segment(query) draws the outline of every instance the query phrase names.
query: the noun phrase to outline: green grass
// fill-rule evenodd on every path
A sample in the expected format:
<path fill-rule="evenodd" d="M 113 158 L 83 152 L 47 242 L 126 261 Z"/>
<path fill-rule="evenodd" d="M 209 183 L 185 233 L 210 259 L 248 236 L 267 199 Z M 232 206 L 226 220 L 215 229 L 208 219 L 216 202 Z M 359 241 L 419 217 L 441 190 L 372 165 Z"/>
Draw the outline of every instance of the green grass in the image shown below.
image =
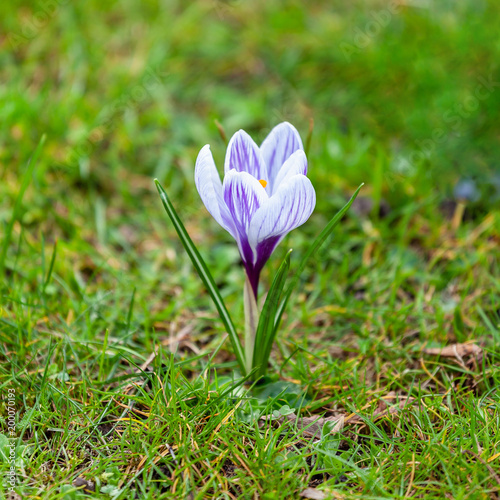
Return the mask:
<path fill-rule="evenodd" d="M 393 10 L 384 2 L 221 1 L 127 1 L 89 2 L 3 2 L 0 8 L 0 388 L 2 396 L 0 439 L 1 495 L 7 499 L 8 401 L 15 401 L 16 491 L 22 499 L 297 498 L 308 487 L 322 490 L 327 498 L 491 499 L 500 496 L 500 292 L 499 83 L 498 4 L 492 1 L 426 2 Z M 267 289 L 288 248 L 292 248 L 291 271 L 295 270 L 311 242 L 362 181 L 361 197 L 305 271 L 298 290 L 289 302 L 271 359 L 267 383 L 252 387 L 241 382 L 224 328 L 164 212 L 152 179 L 160 179 L 210 268 L 240 333 L 243 329 L 243 273 L 235 243 L 205 211 L 194 186 L 194 162 L 200 147 L 209 142 L 220 168 L 226 151 L 214 120 L 230 134 L 243 127 L 260 141 L 280 121 L 289 120 L 306 138 L 311 117 L 315 125 L 309 153 L 309 175 L 317 191 L 318 205 L 310 221 L 287 237 L 264 270 L 262 292 Z M 332 434 L 328 423 L 314 437 L 295 416 L 345 418 L 341 430 Z M 432 348 L 474 343 L 481 351 L 459 356 L 437 356 Z M 473 180 L 478 193 L 474 200 L 458 204 L 453 190 L 463 180 Z M 95 491 L 87 494 L 73 486 L 77 478 L 92 482 Z M 156 352 L 148 367 L 139 367 Z"/>

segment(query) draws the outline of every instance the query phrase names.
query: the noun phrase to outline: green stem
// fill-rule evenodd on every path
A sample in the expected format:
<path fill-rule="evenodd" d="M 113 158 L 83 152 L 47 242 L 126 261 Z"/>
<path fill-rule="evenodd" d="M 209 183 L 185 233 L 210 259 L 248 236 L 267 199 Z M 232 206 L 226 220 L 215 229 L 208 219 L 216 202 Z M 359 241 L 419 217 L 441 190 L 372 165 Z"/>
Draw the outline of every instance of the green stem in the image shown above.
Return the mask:
<path fill-rule="evenodd" d="M 245 324 L 245 336 L 244 340 L 245 352 L 245 358 L 247 373 L 251 372 L 253 366 L 253 362 L 255 343 L 255 339 L 259 317 L 258 307 L 254 293 L 248 277 L 246 277 L 244 288 L 244 302 Z"/>

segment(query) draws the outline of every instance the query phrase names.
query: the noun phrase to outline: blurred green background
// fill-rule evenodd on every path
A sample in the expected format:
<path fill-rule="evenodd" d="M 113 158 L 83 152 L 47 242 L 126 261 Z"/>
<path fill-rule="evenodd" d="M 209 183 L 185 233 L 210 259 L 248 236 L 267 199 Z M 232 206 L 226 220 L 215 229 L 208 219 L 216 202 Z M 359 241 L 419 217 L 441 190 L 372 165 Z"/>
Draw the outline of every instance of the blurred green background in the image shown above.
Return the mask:
<path fill-rule="evenodd" d="M 261 140 L 274 124 L 288 119 L 306 136 L 310 117 L 315 120 L 315 134 L 310 153 L 311 172 L 322 200 L 344 184 L 367 183 L 370 190 L 377 161 L 383 162 L 385 197 L 397 199 L 403 194 L 396 181 L 411 178 L 405 189 L 417 188 L 446 197 L 460 177 L 473 179 L 492 196 L 498 193 L 499 151 L 498 147 L 500 88 L 498 25 L 499 4 L 482 0 L 456 2 L 413 0 L 398 2 L 326 2 L 215 0 L 188 2 L 164 1 L 76 2 L 49 0 L 37 2 L 4 2 L 1 8 L 2 37 L 0 103 L 2 177 L 20 170 L 42 134 L 47 134 L 48 141 L 38 179 L 41 191 L 56 183 L 93 182 L 125 197 L 134 189 L 124 172 L 149 177 L 157 176 L 171 184 L 170 192 L 193 203 L 192 169 L 197 150 L 205 143 L 218 143 L 214 119 L 220 120 L 229 135 L 242 127 Z M 215 155 L 222 160 L 224 150 L 220 143 Z"/>

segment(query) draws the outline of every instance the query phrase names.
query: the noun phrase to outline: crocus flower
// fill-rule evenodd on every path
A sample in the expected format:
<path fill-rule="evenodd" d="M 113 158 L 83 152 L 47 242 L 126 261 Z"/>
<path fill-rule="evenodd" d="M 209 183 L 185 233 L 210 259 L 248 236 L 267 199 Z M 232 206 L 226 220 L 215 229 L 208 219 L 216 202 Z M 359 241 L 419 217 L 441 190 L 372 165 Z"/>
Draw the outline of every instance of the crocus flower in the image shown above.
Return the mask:
<path fill-rule="evenodd" d="M 235 133 L 228 144 L 224 168 L 225 174 L 222 184 L 209 145 L 204 146 L 197 157 L 195 171 L 195 183 L 201 198 L 207 209 L 220 225 L 232 235 L 237 242 L 250 284 L 256 298 L 260 272 L 280 241 L 293 229 L 298 227 L 307 221 L 314 209 L 316 200 L 315 191 L 307 175 L 307 160 L 299 134 L 291 124 L 285 122 L 276 126 L 259 147 L 243 129 Z"/>

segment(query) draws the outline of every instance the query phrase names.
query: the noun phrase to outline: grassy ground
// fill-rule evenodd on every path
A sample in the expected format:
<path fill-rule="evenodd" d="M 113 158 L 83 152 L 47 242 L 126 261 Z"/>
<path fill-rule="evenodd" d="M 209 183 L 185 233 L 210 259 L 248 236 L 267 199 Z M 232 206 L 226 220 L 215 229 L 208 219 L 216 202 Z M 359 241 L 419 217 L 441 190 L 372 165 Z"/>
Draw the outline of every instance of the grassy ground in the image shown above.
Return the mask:
<path fill-rule="evenodd" d="M 79 2 L 43 1 L 1 3 L 0 64 L 0 384 L 2 395 L 0 454 L 4 497 L 41 499 L 112 498 L 364 498 L 487 499 L 500 497 L 500 257 L 499 166 L 500 48 L 497 39 L 500 8 L 494 1 L 432 2 L 316 2 L 243 0 Z M 318 195 L 317 209 L 307 224 L 286 238 L 263 273 L 263 292 L 287 247 L 293 247 L 295 266 L 309 243 L 361 182 L 366 182 L 359 201 L 307 270 L 295 300 L 289 307 L 271 361 L 268 383 L 252 388 L 240 384 L 222 325 L 163 211 L 152 180 L 157 176 L 167 189 L 218 282 L 234 318 L 242 326 L 242 270 L 234 241 L 205 212 L 192 181 L 197 150 L 209 142 L 220 167 L 226 150 L 213 120 L 221 122 L 229 135 L 243 127 L 261 141 L 275 124 L 288 119 L 306 137 L 311 117 L 315 124 L 309 156 L 310 176 Z M 8 492 L 9 457 L 15 457 L 16 495 Z M 15 427 L 9 419 L 9 408 L 15 408 Z"/>

